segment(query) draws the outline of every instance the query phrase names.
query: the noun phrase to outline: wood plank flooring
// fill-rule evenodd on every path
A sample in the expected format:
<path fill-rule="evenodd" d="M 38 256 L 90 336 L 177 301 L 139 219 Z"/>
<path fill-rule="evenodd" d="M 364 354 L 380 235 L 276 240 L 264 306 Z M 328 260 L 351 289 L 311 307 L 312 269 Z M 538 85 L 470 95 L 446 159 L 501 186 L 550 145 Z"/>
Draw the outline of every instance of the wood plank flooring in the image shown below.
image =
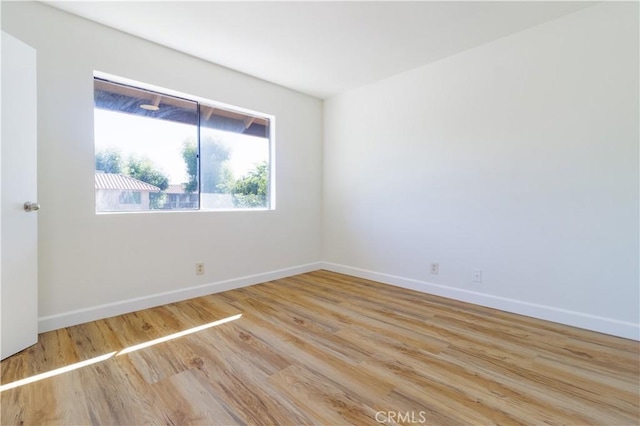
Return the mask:
<path fill-rule="evenodd" d="M 346 425 L 411 424 L 446 425 L 490 424 L 639 425 L 640 373 L 639 342 L 632 341 L 493 310 L 325 271 L 314 272 L 41 334 L 37 345 L 0 363 L 2 385 L 105 355 L 106 360 L 0 392 L 0 424 L 117 425 L 166 424 Z M 126 348 L 239 314 L 241 318 L 127 353 L 118 353 Z"/>

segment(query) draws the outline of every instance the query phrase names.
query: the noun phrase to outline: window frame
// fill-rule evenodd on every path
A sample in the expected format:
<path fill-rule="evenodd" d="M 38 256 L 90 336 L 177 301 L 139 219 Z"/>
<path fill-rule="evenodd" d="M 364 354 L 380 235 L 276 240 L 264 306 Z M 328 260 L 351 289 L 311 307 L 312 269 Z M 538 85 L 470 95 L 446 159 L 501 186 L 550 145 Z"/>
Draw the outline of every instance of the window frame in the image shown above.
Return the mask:
<path fill-rule="evenodd" d="M 92 81 L 92 94 L 95 89 L 95 81 L 99 80 L 153 93 L 162 96 L 168 96 L 196 103 L 197 151 L 198 181 L 198 207 L 186 209 L 160 209 L 117 211 L 98 211 L 95 196 L 94 205 L 96 214 L 125 214 L 156 213 L 172 213 L 205 212 L 209 213 L 230 212 L 260 212 L 276 210 L 276 151 L 275 147 L 276 123 L 275 115 L 262 112 L 198 96 L 111 74 L 94 70 Z M 210 208 L 202 208 L 202 191 L 201 143 L 201 106 L 208 107 L 230 112 L 264 119 L 268 122 L 266 139 L 268 139 L 268 189 L 266 198 L 267 202 L 267 207 Z M 93 144 L 95 157 L 95 134 Z"/>

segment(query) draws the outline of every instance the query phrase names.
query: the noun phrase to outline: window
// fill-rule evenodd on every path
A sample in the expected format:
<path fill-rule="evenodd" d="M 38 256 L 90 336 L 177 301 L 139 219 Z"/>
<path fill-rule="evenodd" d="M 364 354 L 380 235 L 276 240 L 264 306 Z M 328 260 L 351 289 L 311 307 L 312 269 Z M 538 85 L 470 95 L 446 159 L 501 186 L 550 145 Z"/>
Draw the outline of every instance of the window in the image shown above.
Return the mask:
<path fill-rule="evenodd" d="M 119 195 L 119 203 L 122 204 L 141 204 L 141 193 L 139 192 L 127 191 L 122 191 Z"/>
<path fill-rule="evenodd" d="M 272 189 L 271 132 L 273 118 L 209 102 L 175 96 L 95 77 L 94 84 L 95 192 L 97 212 L 129 211 L 270 209 Z"/>

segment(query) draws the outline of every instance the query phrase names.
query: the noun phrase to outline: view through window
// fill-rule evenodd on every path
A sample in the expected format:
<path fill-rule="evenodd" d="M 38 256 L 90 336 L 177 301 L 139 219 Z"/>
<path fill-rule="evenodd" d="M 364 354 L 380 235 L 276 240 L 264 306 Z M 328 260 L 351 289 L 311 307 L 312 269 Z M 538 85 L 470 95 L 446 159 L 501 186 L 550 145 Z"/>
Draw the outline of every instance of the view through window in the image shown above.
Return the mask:
<path fill-rule="evenodd" d="M 97 212 L 108 212 L 174 210 L 271 209 L 270 118 L 198 102 L 95 78 L 94 84 L 95 191 Z"/>

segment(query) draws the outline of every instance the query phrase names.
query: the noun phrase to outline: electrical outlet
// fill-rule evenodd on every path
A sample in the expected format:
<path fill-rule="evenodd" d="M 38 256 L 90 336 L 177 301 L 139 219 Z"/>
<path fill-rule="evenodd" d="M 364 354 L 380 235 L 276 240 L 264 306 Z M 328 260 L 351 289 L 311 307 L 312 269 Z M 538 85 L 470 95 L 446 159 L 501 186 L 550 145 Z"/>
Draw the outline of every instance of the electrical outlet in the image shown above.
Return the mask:
<path fill-rule="evenodd" d="M 439 271 L 439 265 L 436 261 L 435 263 L 431 263 L 430 269 L 430 273 L 434 275 L 438 275 Z"/>
<path fill-rule="evenodd" d="M 472 282 L 482 283 L 482 270 L 478 269 L 473 269 L 472 272 Z"/>
<path fill-rule="evenodd" d="M 205 269 L 204 263 L 200 262 L 198 263 L 196 263 L 196 275 L 204 275 Z"/>

